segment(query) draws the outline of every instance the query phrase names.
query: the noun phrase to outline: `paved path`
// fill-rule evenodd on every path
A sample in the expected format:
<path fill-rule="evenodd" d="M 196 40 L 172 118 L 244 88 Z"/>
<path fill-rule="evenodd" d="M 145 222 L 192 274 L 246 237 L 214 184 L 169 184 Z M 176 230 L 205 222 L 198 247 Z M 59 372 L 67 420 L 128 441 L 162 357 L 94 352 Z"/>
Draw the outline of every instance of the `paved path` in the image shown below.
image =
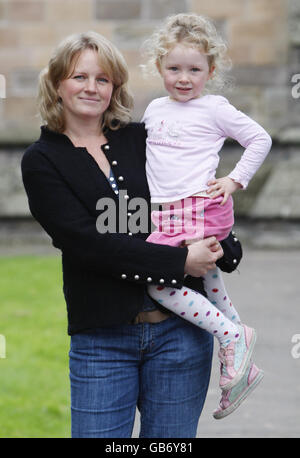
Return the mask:
<path fill-rule="evenodd" d="M 292 337 L 299 334 L 299 345 L 300 340 L 300 251 L 258 251 L 244 247 L 244 257 L 239 269 L 241 273 L 225 274 L 225 281 L 232 298 L 244 322 L 256 328 L 258 336 L 254 354 L 255 363 L 265 371 L 265 377 L 258 387 L 240 407 L 229 416 L 221 420 L 216 420 L 210 415 L 217 406 L 219 400 L 218 377 L 217 345 L 215 345 L 215 356 L 211 381 L 206 403 L 199 424 L 197 437 L 228 437 L 241 438 L 252 437 L 275 438 L 300 437 L 300 358 L 292 357 L 292 349 L 296 344 L 292 342 Z M 138 437 L 139 420 L 137 416 L 134 432 L 134 437 Z M 300 346 L 293 351 L 300 356 Z"/>

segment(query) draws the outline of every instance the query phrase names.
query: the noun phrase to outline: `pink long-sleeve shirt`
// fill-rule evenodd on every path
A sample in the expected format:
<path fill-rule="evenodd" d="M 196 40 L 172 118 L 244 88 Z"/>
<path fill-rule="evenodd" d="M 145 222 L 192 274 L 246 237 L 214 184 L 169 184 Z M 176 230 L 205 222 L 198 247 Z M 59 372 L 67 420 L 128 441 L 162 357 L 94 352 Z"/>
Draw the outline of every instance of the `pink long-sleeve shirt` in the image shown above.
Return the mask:
<path fill-rule="evenodd" d="M 213 95 L 207 95 L 185 102 L 178 102 L 167 97 L 163 97 L 153 100 L 148 106 L 142 119 L 148 132 L 146 152 L 146 169 L 152 202 L 170 202 L 178 200 L 208 189 L 207 181 L 214 179 L 219 160 L 219 153 L 226 138 L 231 137 L 240 143 L 245 149 L 239 161 L 228 176 L 246 188 L 249 182 L 264 160 L 271 148 L 272 140 L 266 131 L 256 122 L 230 104 L 225 97 Z"/>

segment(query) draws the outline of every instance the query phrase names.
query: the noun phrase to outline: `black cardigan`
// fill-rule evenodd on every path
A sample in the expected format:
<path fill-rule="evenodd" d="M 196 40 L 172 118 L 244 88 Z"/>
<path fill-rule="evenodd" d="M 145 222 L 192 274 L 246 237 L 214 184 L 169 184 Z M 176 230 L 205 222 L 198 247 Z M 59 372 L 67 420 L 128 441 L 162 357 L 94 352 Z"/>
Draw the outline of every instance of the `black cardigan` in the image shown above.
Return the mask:
<path fill-rule="evenodd" d="M 24 186 L 27 194 L 31 213 L 51 237 L 53 245 L 62 251 L 63 281 L 63 288 L 68 314 L 68 331 L 70 335 L 104 326 L 128 323 L 141 310 L 146 286 L 151 283 L 181 288 L 184 283 L 205 294 L 201 279 L 184 278 L 184 266 L 187 254 L 187 248 L 177 248 L 144 242 L 149 233 L 110 233 L 102 234 L 97 231 L 96 222 L 101 212 L 95 208 L 99 198 L 108 197 L 115 201 L 116 207 L 117 229 L 119 221 L 119 196 L 114 193 L 105 176 L 93 158 L 85 148 L 75 147 L 66 135 L 58 134 L 42 126 L 40 139 L 27 148 L 23 157 L 21 166 Z M 132 123 L 115 131 L 106 131 L 107 144 L 101 147 L 104 152 L 118 181 L 120 192 L 124 198 L 125 191 L 128 198 L 141 197 L 150 202 L 150 197 L 145 171 L 145 143 L 146 133 L 143 124 Z M 150 230 L 150 204 L 149 206 L 149 226 Z"/>

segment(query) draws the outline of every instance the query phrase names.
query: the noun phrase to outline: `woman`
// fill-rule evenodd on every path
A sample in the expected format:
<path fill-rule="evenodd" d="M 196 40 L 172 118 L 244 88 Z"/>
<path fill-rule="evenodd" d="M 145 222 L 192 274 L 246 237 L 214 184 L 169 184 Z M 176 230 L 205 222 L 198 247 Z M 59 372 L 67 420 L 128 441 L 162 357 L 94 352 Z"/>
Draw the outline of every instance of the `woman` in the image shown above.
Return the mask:
<path fill-rule="evenodd" d="M 121 55 L 111 43 L 96 33 L 90 32 L 69 37 L 58 46 L 45 70 L 41 73 L 39 91 L 40 112 L 46 124 L 41 128 L 41 138 L 27 149 L 22 160 L 22 174 L 31 212 L 53 240 L 53 245 L 62 251 L 64 293 L 68 315 L 68 332 L 71 337 L 70 364 L 72 426 L 72 437 L 131 437 L 137 405 L 141 414 L 141 437 L 194 437 L 208 387 L 212 354 L 212 339 L 207 333 L 169 314 L 144 293 L 150 283 L 181 288 L 185 282 L 202 289 L 199 277 L 212 268 L 223 253 L 221 248 L 214 237 L 196 243 L 184 249 L 146 243 L 147 232 L 133 233 L 118 229 L 125 202 L 137 197 L 149 203 L 149 191 L 145 173 L 145 130 L 142 124 L 130 123 L 131 98 L 127 89 L 127 67 Z M 103 198 L 115 205 L 115 231 L 105 232 L 98 221 Z M 135 213 L 125 211 L 129 224 Z"/>

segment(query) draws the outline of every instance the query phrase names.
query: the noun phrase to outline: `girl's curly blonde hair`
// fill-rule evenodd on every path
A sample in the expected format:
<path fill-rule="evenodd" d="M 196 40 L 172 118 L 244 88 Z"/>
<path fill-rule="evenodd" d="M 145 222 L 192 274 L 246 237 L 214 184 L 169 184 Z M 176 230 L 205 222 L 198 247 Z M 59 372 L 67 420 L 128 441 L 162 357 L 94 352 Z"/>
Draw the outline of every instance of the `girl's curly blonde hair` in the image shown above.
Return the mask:
<path fill-rule="evenodd" d="M 122 55 L 114 45 L 104 37 L 96 32 L 91 31 L 72 35 L 65 38 L 58 46 L 55 50 L 50 60 L 48 65 L 40 74 L 39 82 L 38 103 L 39 112 L 42 119 L 51 130 L 62 133 L 65 128 L 64 109 L 57 91 L 60 82 L 65 79 L 70 77 L 76 64 L 77 59 L 84 50 L 91 49 L 97 52 L 99 56 L 99 61 L 103 70 L 113 82 L 113 89 L 110 104 L 103 116 L 101 129 L 109 128 L 116 129 L 123 125 L 128 123 L 131 119 L 131 110 L 133 106 L 133 99 L 127 88 L 128 74 L 128 70 L 127 65 Z"/>
<path fill-rule="evenodd" d="M 206 54 L 208 61 L 210 70 L 214 67 L 213 76 L 206 84 L 205 92 L 210 92 L 216 89 L 221 89 L 225 87 L 229 81 L 226 73 L 231 67 L 231 62 L 227 54 L 227 46 L 213 24 L 208 18 L 192 13 L 183 13 L 167 17 L 162 26 L 155 30 L 151 37 L 143 43 L 142 49 L 144 56 L 147 60 L 146 64 L 141 66 L 146 74 L 157 74 L 161 69 L 162 58 L 178 43 L 185 44 L 197 48 Z"/>

